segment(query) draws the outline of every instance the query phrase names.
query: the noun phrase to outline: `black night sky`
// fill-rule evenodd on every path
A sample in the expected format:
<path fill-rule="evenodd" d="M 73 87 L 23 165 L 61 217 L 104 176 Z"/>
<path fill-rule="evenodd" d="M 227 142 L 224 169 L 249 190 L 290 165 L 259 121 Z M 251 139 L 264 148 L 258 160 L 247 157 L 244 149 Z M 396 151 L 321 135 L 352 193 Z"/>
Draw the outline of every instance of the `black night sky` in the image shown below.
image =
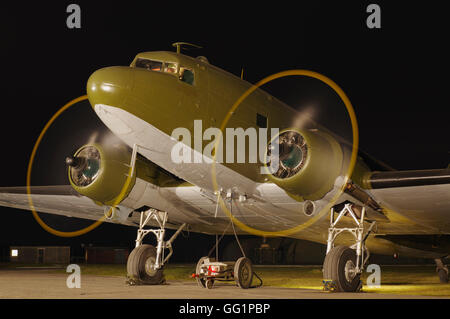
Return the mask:
<path fill-rule="evenodd" d="M 128 65 L 137 53 L 142 51 L 173 50 L 170 43 L 184 41 L 201 45 L 203 49 L 184 52 L 193 56 L 204 55 L 213 64 L 239 76 L 243 66 L 245 79 L 253 84 L 271 74 L 290 69 L 310 69 L 330 77 L 347 93 L 355 109 L 360 129 L 360 148 L 397 169 L 445 168 L 450 162 L 448 80 L 448 30 L 446 12 L 437 5 L 430 6 L 420 2 L 388 3 L 377 1 L 382 11 L 382 28 L 377 30 L 366 28 L 366 7 L 370 2 L 361 1 L 347 2 L 298 1 L 292 2 L 248 2 L 248 6 L 227 2 L 186 2 L 189 6 L 172 3 L 131 1 L 122 2 L 102 1 L 68 1 L 46 2 L 40 1 L 10 6 L 2 3 L 0 24 L 2 83 L 0 135 L 2 139 L 0 186 L 24 186 L 26 182 L 26 169 L 33 146 L 46 122 L 65 103 L 85 93 L 86 82 L 90 74 L 100 68 L 113 65 Z M 33 185 L 67 184 L 64 158 L 85 143 L 95 131 L 107 132 L 87 103 L 81 103 L 63 115 L 46 135 L 34 164 Z M 70 244 L 74 247 L 84 244 L 123 246 L 131 245 L 135 238 L 135 228 L 105 224 L 89 234 L 73 239 L 62 239 L 46 233 L 34 220 L 29 212 L 1 207 L 0 240 L 3 255 L 8 245 Z M 318 120 L 345 135 L 349 128 L 344 109 L 337 101 L 333 92 L 313 80 L 294 78 L 276 81 L 267 88 L 271 93 L 295 107 L 315 106 Z M 73 2 L 81 5 L 82 27 L 79 31 L 66 28 L 66 6 Z M 188 245 L 200 255 L 211 246 L 213 238 L 191 234 L 192 241 L 179 238 L 175 245 Z M 74 230 L 91 222 L 46 215 L 48 223 L 64 230 Z M 189 252 L 177 249 L 173 258 L 180 260 L 189 260 Z"/>

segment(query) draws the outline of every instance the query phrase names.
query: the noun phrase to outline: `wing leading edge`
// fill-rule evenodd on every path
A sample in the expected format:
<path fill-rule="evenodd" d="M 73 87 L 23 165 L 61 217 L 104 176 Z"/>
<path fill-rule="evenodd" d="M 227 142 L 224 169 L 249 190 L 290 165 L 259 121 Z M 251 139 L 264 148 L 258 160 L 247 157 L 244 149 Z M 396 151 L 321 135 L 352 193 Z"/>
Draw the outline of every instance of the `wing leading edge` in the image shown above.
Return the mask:
<path fill-rule="evenodd" d="M 35 209 L 39 212 L 65 216 L 70 217 L 74 217 L 93 220 L 97 220 L 103 216 L 104 212 L 104 208 L 96 204 L 90 199 L 77 193 L 70 185 L 59 185 L 55 186 L 37 186 L 31 187 L 31 196 Z M 31 210 L 28 199 L 27 191 L 26 187 L 2 187 L 0 190 L 0 206 L 8 207 L 26 210 Z M 135 225 L 131 220 L 124 224 Z"/>

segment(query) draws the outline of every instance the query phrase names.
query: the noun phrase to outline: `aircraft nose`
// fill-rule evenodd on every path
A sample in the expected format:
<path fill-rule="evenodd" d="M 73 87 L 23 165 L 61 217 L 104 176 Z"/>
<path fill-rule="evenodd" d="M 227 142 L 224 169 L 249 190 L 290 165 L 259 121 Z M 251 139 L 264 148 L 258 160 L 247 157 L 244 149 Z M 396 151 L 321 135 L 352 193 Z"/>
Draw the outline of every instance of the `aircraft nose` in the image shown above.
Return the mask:
<path fill-rule="evenodd" d="M 87 94 L 90 102 L 93 108 L 97 104 L 103 104 L 120 107 L 129 93 L 132 87 L 132 73 L 130 67 L 121 67 L 117 66 L 115 67 L 109 67 L 100 69 L 94 72 L 89 78 L 87 84 Z"/>

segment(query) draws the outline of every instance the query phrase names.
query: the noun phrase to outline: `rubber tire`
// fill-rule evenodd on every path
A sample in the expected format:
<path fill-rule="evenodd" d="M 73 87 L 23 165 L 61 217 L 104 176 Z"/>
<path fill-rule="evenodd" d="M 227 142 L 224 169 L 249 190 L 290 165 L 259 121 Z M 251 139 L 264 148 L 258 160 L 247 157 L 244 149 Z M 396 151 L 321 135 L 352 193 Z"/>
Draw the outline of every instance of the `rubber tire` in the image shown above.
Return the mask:
<path fill-rule="evenodd" d="M 447 284 L 449 281 L 449 277 L 447 271 L 444 270 L 446 269 L 440 269 L 436 272 L 438 272 L 439 280 L 440 278 L 440 283 Z"/>
<path fill-rule="evenodd" d="M 236 262 L 234 268 L 234 277 L 235 281 L 238 286 L 239 287 L 243 289 L 247 289 L 251 286 L 253 279 L 253 270 L 251 260 L 245 257 L 240 257 Z M 245 277 L 243 277 L 246 273 L 250 274 Z"/>
<path fill-rule="evenodd" d="M 201 266 L 203 265 L 204 260 L 210 258 L 206 256 L 203 257 L 201 257 L 198 262 L 196 268 L 196 275 L 199 275 L 200 273 Z M 206 280 L 198 277 L 196 277 L 197 283 L 199 287 L 203 288 L 207 288 L 206 284 Z"/>
<path fill-rule="evenodd" d="M 162 267 L 152 276 L 148 274 L 145 270 L 145 266 L 147 259 L 152 257 L 156 259 L 156 249 L 153 245 L 146 245 L 141 245 L 133 249 L 128 258 L 127 265 L 127 273 L 128 277 L 132 279 L 139 284 L 150 285 L 156 285 L 161 284 L 165 282 L 163 271 Z"/>
<path fill-rule="evenodd" d="M 325 258 L 323 266 L 323 280 L 332 280 L 335 286 L 336 292 L 358 292 L 361 283 L 359 274 L 355 276 L 351 282 L 348 282 L 345 276 L 345 266 L 348 260 L 352 260 L 356 266 L 356 254 L 355 250 L 350 248 L 346 246 L 338 246 L 331 249 Z"/>
<path fill-rule="evenodd" d="M 207 280 L 206 281 L 206 288 L 208 289 L 212 289 L 214 285 L 214 279 L 209 279 Z"/>

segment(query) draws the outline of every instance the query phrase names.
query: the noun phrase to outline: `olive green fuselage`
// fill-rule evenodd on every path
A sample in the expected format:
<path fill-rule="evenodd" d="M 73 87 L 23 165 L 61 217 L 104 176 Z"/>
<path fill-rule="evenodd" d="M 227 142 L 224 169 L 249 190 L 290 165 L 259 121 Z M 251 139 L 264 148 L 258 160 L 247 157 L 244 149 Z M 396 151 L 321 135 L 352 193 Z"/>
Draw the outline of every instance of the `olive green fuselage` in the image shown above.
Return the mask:
<path fill-rule="evenodd" d="M 190 144 L 194 147 L 194 121 L 201 121 L 203 131 L 210 127 L 220 127 L 233 104 L 253 85 L 200 59 L 196 59 L 172 52 L 148 52 L 138 54 L 129 67 L 111 67 L 98 70 L 89 79 L 87 89 L 90 102 L 93 107 L 98 104 L 118 107 L 151 125 L 169 136 L 177 128 L 189 129 L 192 139 Z M 257 183 L 263 183 L 271 180 L 283 188 L 284 182 L 287 186 L 287 192 L 299 201 L 305 198 L 318 199 L 332 188 L 334 180 L 337 176 L 345 174 L 346 165 L 344 155 L 348 155 L 348 144 L 338 142 L 338 138 L 316 123 L 262 90 L 258 88 L 244 100 L 235 111 L 226 124 L 225 128 L 258 128 L 267 126 L 269 134 L 263 144 L 267 145 L 272 127 L 281 131 L 292 128 L 304 134 L 309 150 L 303 170 L 305 173 L 280 181 L 260 173 L 261 163 L 235 163 L 222 163 L 228 168 Z M 175 74 L 135 67 L 137 59 L 146 59 L 178 66 Z M 193 84 L 181 80 L 179 74 L 182 67 L 192 71 L 194 76 Z M 227 146 L 227 137 L 224 129 L 223 134 L 223 147 Z M 201 152 L 210 141 L 202 139 Z M 300 116 L 303 124 L 301 128 L 295 127 Z M 366 170 L 365 165 L 357 165 L 358 170 Z M 301 186 L 297 193 L 294 187 L 296 183 Z M 246 159 L 248 159 L 248 138 L 247 140 Z M 258 123 L 258 119 L 264 119 L 263 124 Z M 311 185 L 310 189 L 305 189 L 304 185 Z M 355 172 L 359 177 L 364 172 Z M 237 154 L 237 143 L 233 143 Z"/>

